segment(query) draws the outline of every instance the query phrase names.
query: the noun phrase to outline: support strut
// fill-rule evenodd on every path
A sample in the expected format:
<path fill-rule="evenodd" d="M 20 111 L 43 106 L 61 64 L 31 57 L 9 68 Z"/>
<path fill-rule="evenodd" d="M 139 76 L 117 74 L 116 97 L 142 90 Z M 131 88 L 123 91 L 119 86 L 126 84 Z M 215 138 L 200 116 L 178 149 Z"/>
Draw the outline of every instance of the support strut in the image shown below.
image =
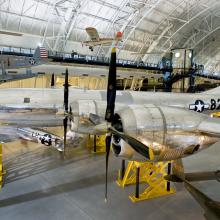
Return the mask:
<path fill-rule="evenodd" d="M 121 181 L 124 177 L 125 171 L 125 160 L 122 160 L 121 174 Z"/>
<path fill-rule="evenodd" d="M 139 183 L 140 171 L 140 167 L 135 168 L 137 169 L 136 174 L 136 189 L 135 196 L 138 200 L 139 196 Z"/>
<path fill-rule="evenodd" d="M 171 162 L 159 162 L 155 163 L 151 162 L 143 162 L 129 161 L 126 168 L 122 179 L 122 167 L 119 171 L 118 178 L 116 182 L 120 187 L 124 187 L 128 185 L 135 185 L 135 193 L 134 195 L 130 195 L 129 198 L 134 202 L 145 200 L 172 194 L 175 193 L 175 189 L 171 187 L 170 182 L 164 179 L 164 176 L 171 172 Z M 140 191 L 140 185 L 141 183 L 144 187 L 146 185 L 145 189 L 141 192 Z M 123 161 L 122 164 L 124 163 Z"/>

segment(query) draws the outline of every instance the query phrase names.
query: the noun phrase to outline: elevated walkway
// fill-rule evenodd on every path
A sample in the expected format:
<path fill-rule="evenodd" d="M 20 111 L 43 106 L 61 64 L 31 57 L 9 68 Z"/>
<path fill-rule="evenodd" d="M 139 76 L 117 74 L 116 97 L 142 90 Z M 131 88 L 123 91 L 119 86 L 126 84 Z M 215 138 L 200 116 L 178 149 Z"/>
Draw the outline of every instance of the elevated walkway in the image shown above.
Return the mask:
<path fill-rule="evenodd" d="M 48 58 L 52 60 L 52 62 L 57 63 L 63 62 L 67 63 L 84 64 L 88 65 L 105 66 L 109 66 L 109 64 L 110 58 L 103 57 L 99 56 L 84 55 L 75 53 L 63 53 L 55 52 L 57 53 L 52 53 L 52 51 L 48 51 Z M 129 68 L 141 69 L 146 70 L 160 70 L 158 64 L 151 63 L 137 62 L 131 60 L 127 60 L 117 59 L 116 63 L 118 67 Z M 23 56 L 32 57 L 34 53 L 34 49 L 17 48 L 11 47 L 2 47 L 1 49 L 0 47 L 1 53 L 2 54 L 6 55 Z"/>

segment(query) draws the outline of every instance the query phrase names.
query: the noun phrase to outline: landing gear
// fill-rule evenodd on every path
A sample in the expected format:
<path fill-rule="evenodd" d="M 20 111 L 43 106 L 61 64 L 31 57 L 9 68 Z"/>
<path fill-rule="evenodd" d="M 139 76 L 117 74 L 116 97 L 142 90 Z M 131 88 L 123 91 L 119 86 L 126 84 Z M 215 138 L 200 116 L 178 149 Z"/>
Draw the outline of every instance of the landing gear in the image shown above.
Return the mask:
<path fill-rule="evenodd" d="M 89 46 L 89 48 L 93 53 L 93 47 L 91 46 Z"/>

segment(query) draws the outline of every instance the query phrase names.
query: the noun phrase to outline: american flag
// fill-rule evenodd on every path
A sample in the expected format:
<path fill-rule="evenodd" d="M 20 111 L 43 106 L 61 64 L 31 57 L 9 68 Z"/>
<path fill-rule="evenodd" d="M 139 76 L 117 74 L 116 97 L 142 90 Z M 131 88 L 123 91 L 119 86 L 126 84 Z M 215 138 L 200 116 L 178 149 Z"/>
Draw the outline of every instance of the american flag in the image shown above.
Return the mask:
<path fill-rule="evenodd" d="M 48 58 L 48 54 L 46 49 L 44 48 L 46 47 L 41 47 L 39 48 L 40 54 L 40 58 Z"/>

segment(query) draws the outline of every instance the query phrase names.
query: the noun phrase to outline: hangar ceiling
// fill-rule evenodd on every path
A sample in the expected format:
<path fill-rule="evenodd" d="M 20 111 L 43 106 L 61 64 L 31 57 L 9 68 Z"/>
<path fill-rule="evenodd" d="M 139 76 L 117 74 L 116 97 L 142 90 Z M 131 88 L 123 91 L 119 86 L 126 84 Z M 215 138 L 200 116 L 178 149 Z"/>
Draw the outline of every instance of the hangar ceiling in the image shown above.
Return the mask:
<path fill-rule="evenodd" d="M 52 51 L 70 52 L 73 50 L 83 54 L 90 54 L 102 56 L 109 56 L 109 47 L 98 47 L 92 52 L 87 48 L 81 46 L 81 41 L 88 39 L 85 28 L 91 26 L 96 28 L 101 36 L 108 37 L 114 36 L 117 31 L 123 31 L 123 41 L 120 46 L 118 56 L 122 59 L 140 60 L 157 63 L 160 58 L 172 48 L 194 48 L 196 61 L 206 65 L 207 70 L 220 71 L 220 56 L 219 52 L 220 34 L 220 0 L 114 0 L 9 0 L 0 0 L 0 29 L 22 33 L 24 35 L 20 37 L 0 35 L 0 39 L 1 45 L 19 46 L 35 48 L 39 42 Z M 139 54 L 132 54 L 132 52 L 139 52 Z"/>

